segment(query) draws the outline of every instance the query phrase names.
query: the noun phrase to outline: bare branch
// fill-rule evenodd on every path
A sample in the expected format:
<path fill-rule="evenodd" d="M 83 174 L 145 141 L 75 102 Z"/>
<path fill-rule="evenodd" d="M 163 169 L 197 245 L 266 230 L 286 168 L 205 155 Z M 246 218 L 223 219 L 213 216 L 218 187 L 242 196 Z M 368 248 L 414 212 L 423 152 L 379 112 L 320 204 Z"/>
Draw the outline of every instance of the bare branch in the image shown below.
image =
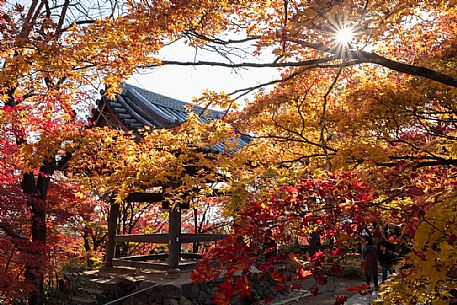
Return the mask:
<path fill-rule="evenodd" d="M 380 65 L 395 71 L 411 75 L 423 77 L 427 79 L 433 80 L 453 87 L 457 87 L 457 77 L 424 67 L 407 64 L 386 58 L 375 53 L 363 51 L 364 50 L 349 50 L 345 53 L 346 59 L 354 59 L 358 62 L 351 62 L 351 65 L 362 63 L 370 63 Z M 316 43 L 311 43 L 301 40 L 291 39 L 291 41 L 297 43 L 303 47 L 322 51 L 328 53 L 338 55 L 338 50 L 326 47 L 325 45 Z"/>
<path fill-rule="evenodd" d="M 225 40 L 218 38 L 208 37 L 200 34 L 194 31 L 188 31 L 183 34 L 193 37 L 212 43 L 227 46 L 225 45 L 236 44 L 240 44 L 255 40 L 260 38 L 260 36 L 254 36 L 248 37 L 241 39 L 231 39 Z"/>
<path fill-rule="evenodd" d="M 328 153 L 325 134 L 325 129 L 326 129 L 325 125 L 326 113 L 328 98 L 329 95 L 335 86 L 338 79 L 341 74 L 343 67 L 344 66 L 341 66 L 336 75 L 332 83 L 324 96 L 324 100 L 322 113 L 320 119 L 320 143 L 321 141 L 323 151 L 326 156 L 326 160 L 329 172 L 330 171 L 332 171 L 332 166 L 331 159 Z"/>
<path fill-rule="evenodd" d="M 61 32 L 63 26 L 64 20 L 65 22 L 66 13 L 70 3 L 70 0 L 65 0 L 61 13 L 59 19 L 57 27 L 57 31 L 60 32 Z"/>
<path fill-rule="evenodd" d="M 338 58 L 334 56 L 329 57 L 319 58 L 296 62 L 290 62 L 268 63 L 255 63 L 251 62 L 237 63 L 229 63 L 210 61 L 199 61 L 187 62 L 181 61 L 163 60 L 160 65 L 167 65 L 190 66 L 218 66 L 230 68 L 264 68 L 287 67 L 301 67 L 312 66 L 320 64 L 329 62 Z M 158 65 L 146 65 L 141 68 L 148 68 L 155 67 Z"/>

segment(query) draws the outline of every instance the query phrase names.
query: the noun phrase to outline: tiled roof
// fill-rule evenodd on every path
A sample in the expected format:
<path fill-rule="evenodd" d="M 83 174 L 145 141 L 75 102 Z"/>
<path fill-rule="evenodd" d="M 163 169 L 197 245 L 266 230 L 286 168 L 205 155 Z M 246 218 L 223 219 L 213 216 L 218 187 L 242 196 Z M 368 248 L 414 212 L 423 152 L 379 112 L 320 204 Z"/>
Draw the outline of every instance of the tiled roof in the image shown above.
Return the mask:
<path fill-rule="evenodd" d="M 103 100 L 109 107 L 111 112 L 130 130 L 137 130 L 147 126 L 154 128 L 171 128 L 186 120 L 189 110 L 199 115 L 200 121 L 207 122 L 210 120 L 221 116 L 223 112 L 215 110 L 207 109 L 184 102 L 168 97 L 128 84 L 124 84 L 122 93 L 117 95 L 114 100 L 103 96 Z M 250 141 L 250 137 L 242 136 L 236 139 L 236 144 L 237 150 L 244 146 Z M 226 151 L 224 144 L 220 143 L 211 148 L 212 151 L 219 152 Z"/>

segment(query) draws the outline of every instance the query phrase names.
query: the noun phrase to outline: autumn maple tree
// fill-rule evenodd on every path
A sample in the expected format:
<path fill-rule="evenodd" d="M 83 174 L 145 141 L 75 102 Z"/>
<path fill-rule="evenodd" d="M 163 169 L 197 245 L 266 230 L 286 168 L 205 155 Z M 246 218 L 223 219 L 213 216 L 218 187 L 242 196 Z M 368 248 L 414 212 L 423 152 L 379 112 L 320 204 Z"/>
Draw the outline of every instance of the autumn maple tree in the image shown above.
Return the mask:
<path fill-rule="evenodd" d="M 455 45 L 455 3 L 406 1 L 402 4 L 385 1 L 325 1 L 315 2 L 274 1 L 263 4 L 270 10 L 258 10 L 250 16 L 269 16 L 247 28 L 260 53 L 267 47 L 274 49 L 275 61 L 266 65 L 278 67 L 283 75 L 271 92 L 259 94 L 241 110 L 226 116 L 242 131 L 256 139 L 236 157 L 252 167 L 243 167 L 232 183 L 238 194 L 234 197 L 237 214 L 249 213 L 249 217 L 240 217 L 239 237 L 231 244 L 223 243 L 211 258 L 222 263 L 219 270 L 229 270 L 222 291 L 236 294 L 250 292 L 225 289 L 236 281 L 247 281 L 248 277 L 237 279 L 230 277 L 234 267 L 245 276 L 252 264 L 262 265 L 262 234 L 252 234 L 256 227 L 272 229 L 279 243 L 289 235 L 282 230 L 283 223 L 292 224 L 291 217 L 298 217 L 297 228 L 292 229 L 292 235 L 310 237 L 309 232 L 315 230 L 334 241 L 336 246 L 356 239 L 366 224 L 376 222 L 395 224 L 403 228 L 402 234 L 412 237 L 412 253 L 406 257 L 407 267 L 386 288 L 384 301 L 409 303 L 429 301 L 438 304 L 454 302 L 455 298 L 455 228 L 436 214 L 441 209 L 455 212 L 455 125 L 456 76 Z M 301 266 L 318 266 L 312 273 L 320 281 L 323 257 L 307 257 Z M 196 280 L 212 279 L 220 273 L 208 270 L 203 263 L 196 274 Z M 344 43 L 337 42 L 338 31 L 352 30 L 354 38 Z M 242 239 L 248 239 L 246 248 L 240 249 L 241 257 L 233 257 L 233 248 Z M 224 47 L 231 42 L 197 35 L 200 39 Z M 215 103 L 220 96 L 202 98 L 202 102 Z M 226 98 L 223 105 L 234 107 L 237 101 Z M 371 185 L 356 197 L 359 185 Z M 303 190 L 302 183 L 312 185 L 310 194 Z M 290 194 L 279 201 L 275 197 L 285 191 Z M 347 189 L 348 181 L 355 173 L 357 177 Z M 257 189 L 255 197 L 245 186 Z M 330 181 L 326 187 L 321 186 L 322 179 Z M 284 282 L 284 275 L 278 276 L 278 284 Z M 328 187 L 336 187 L 337 197 Z M 218 298 L 221 305 L 228 299 Z M 256 86 L 236 93 L 248 92 Z M 253 210 L 257 206 L 265 213 Z M 250 236 L 260 236 L 257 241 Z M 244 218 L 253 221 L 246 224 Z M 221 64 L 236 67 L 240 65 Z"/>
<path fill-rule="evenodd" d="M 0 89 L 2 96 L 0 115 L 1 121 L 1 161 L 2 189 L 11 194 L 15 202 L 23 201 L 22 209 L 11 211 L 11 199 L 2 201 L 2 211 L 6 217 L 11 213 L 22 213 L 24 230 L 10 226 L 8 221 L 0 221 L 1 235 L 14 244 L 27 239 L 30 243 L 28 247 L 15 247 L 30 258 L 22 260 L 23 268 L 13 270 L 18 272 L 17 280 L 26 286 L 30 304 L 44 304 L 43 283 L 46 272 L 48 212 L 53 209 L 47 195 L 51 179 L 57 179 L 55 174 L 64 167 L 71 155 L 71 148 L 67 152 L 63 144 L 71 142 L 85 126 L 80 116 L 87 116 L 94 93 L 103 82 L 108 89 L 108 94 L 118 91 L 118 84 L 140 64 L 154 61 L 148 56 L 162 47 L 170 32 L 163 17 L 164 11 L 156 11 L 155 20 L 145 24 L 140 20 L 133 22 L 125 16 L 134 10 L 133 3 L 116 4 L 108 1 L 91 8 L 89 3 L 66 1 L 35 1 L 26 6 L 19 3 L 12 5 L 2 2 L 0 23 L 2 67 L 0 73 Z M 7 285 L 1 288 L 7 302 L 15 290 Z M 18 251 L 6 252 L 5 263 L 8 267 L 8 256 Z M 149 25 L 157 29 L 144 36 Z M 24 194 L 20 196 L 16 191 L 19 184 Z"/>
<path fill-rule="evenodd" d="M 249 236 L 259 236 L 257 242 L 262 243 L 262 234 L 252 234 L 256 226 L 274 227 L 278 241 L 285 235 L 281 230 L 282 217 L 290 216 L 295 207 L 305 202 L 307 208 L 298 213 L 303 230 L 311 227 L 302 219 L 310 214 L 319 219 L 323 209 L 335 225 L 350 221 L 354 225 L 349 236 L 355 238 L 367 222 L 382 222 L 402 226 L 404 234 L 412 237 L 412 253 L 406 259 L 408 268 L 386 290 L 386 301 L 407 303 L 427 300 L 437 304 L 453 302 L 455 298 L 455 228 L 435 214 L 442 208 L 455 214 L 455 196 L 452 191 L 455 186 L 455 101 L 456 97 L 455 24 L 456 12 L 455 1 L 406 1 L 401 3 L 385 1 L 276 1 L 251 3 L 241 1 L 232 4 L 236 14 L 226 16 L 225 30 L 237 31 L 237 38 L 228 39 L 211 32 L 209 36 L 206 16 L 185 35 L 192 45 L 218 49 L 223 52 L 249 41 L 255 48 L 255 55 L 272 51 L 276 58 L 268 63 L 198 61 L 194 62 L 162 61 L 163 64 L 198 65 L 217 65 L 235 68 L 246 67 L 278 67 L 282 77 L 267 84 L 277 84 L 268 92 L 258 93 L 253 101 L 239 103 L 229 95 L 208 94 L 199 100 L 204 104 L 243 109 L 226 114 L 226 119 L 233 123 L 239 132 L 251 135 L 256 140 L 237 155 L 240 167 L 230 182 L 232 189 L 232 211 L 247 218 L 240 217 L 241 239 L 251 239 L 246 248 L 237 248 L 241 240 L 233 237 L 231 243 L 222 243 L 211 259 L 220 262 L 219 271 L 201 265 L 196 279 L 213 279 L 226 269 L 227 283 L 221 289 L 222 294 L 250 293 L 242 279 L 233 279 L 242 290 L 231 289 L 230 275 L 238 271 L 245 275 L 250 265 L 261 262 L 261 252 Z M 334 196 L 326 199 L 326 192 L 303 196 L 293 189 L 308 177 L 315 177 L 315 183 L 327 178 L 340 187 L 343 201 Z M 355 185 L 368 183 L 373 190 L 358 198 L 353 197 L 353 189 L 345 189 L 346 172 L 358 173 Z M 276 201 L 270 206 L 262 202 L 287 186 L 293 188 L 284 213 Z M 358 220 L 355 214 L 332 219 L 342 203 L 349 211 L 354 208 L 367 217 Z M 338 32 L 353 31 L 353 39 L 342 43 L 337 40 Z M 266 205 L 265 219 L 259 218 L 251 206 Z M 263 84 L 233 92 L 234 98 L 259 88 Z M 315 198 L 320 205 L 315 212 L 305 198 Z M 241 253 L 239 258 L 233 257 L 233 246 Z M 227 298 L 219 296 L 218 303 L 228 302 Z M 328 228 L 323 234 L 341 230 Z M 208 12 L 209 21 L 217 12 Z M 424 270 L 433 275 L 430 282 Z M 247 225 L 243 219 L 253 219 Z"/>
<path fill-rule="evenodd" d="M 324 283 L 323 268 L 338 268 L 329 260 L 329 256 L 343 253 L 367 222 L 379 221 L 402 226 L 412 239 L 412 252 L 406 257 L 407 269 L 386 288 L 385 301 L 449 303 L 455 300 L 455 217 L 456 85 L 456 1 L 296 1 L 292 0 L 254 1 L 128 1 L 122 4 L 106 3 L 106 10 L 91 10 L 87 4 L 65 0 L 52 2 L 35 0 L 28 6 L 2 4 L 0 22 L 2 67 L 0 73 L 0 88 L 3 99 L 0 112 L 0 174 L 2 191 L 10 192 L 21 205 L 2 202 L 2 216 L 12 213 L 24 221 L 22 228 L 10 227 L 1 219 L 0 230 L 18 250 L 24 240 L 34 245 L 22 251 L 24 271 L 18 278 L 30 286 L 30 304 L 42 304 L 44 271 L 24 258 L 29 254 L 45 262 L 47 196 L 49 183 L 57 171 L 67 166 L 65 174 L 78 181 L 79 193 L 88 195 L 93 187 L 102 194 L 113 195 L 119 203 L 131 192 L 171 181 L 165 192 L 170 201 L 176 201 L 199 185 L 199 197 L 211 196 L 207 183 L 225 177 L 227 211 L 235 220 L 235 234 L 204 261 L 194 276 L 199 280 L 211 279 L 226 270 L 226 279 L 217 302 L 226 304 L 234 292 L 249 295 L 248 276 L 250 264 L 274 278 L 279 285 L 289 276 L 301 278 L 312 274 L 317 282 Z M 209 107 L 216 105 L 227 110 L 222 120 L 205 127 L 194 118 L 170 131 L 144 131 L 141 137 L 120 131 L 85 129 L 78 116 L 86 111 L 90 85 L 103 81 L 108 97 L 118 92 L 122 81 L 139 68 L 155 68 L 161 65 L 207 65 L 240 68 L 276 67 L 280 76 L 275 81 L 237 90 L 231 94 L 207 92 L 197 101 Z M 272 262 L 291 260 L 296 267 L 291 276 L 265 264 L 264 229 L 270 229 L 279 244 L 317 232 L 335 243 L 325 252 L 312 255 L 267 255 Z M 222 55 L 220 61 L 197 60 L 193 62 L 162 60 L 156 54 L 163 46 L 180 40 L 195 48 L 213 50 Z M 225 139 L 233 139 L 241 133 L 254 138 L 249 146 L 238 152 L 211 156 L 207 147 Z M 242 96 L 268 85 L 273 85 L 257 92 L 252 100 L 241 101 Z M 336 39 L 340 31 L 352 33 L 351 39 Z M 274 58 L 268 62 L 248 61 L 252 58 Z M 252 241 L 245 237 L 257 231 Z M 240 272 L 241 278 L 231 277 Z"/>

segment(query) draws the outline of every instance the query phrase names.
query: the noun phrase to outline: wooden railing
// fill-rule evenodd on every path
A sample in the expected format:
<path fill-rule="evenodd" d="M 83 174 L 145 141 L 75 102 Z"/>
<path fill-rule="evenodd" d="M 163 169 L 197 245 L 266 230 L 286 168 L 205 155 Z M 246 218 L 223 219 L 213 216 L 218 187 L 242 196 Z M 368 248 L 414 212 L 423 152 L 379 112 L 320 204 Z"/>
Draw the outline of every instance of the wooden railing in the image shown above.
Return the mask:
<path fill-rule="evenodd" d="M 163 244 L 168 244 L 168 233 L 163 233 L 161 234 L 133 234 L 117 235 L 113 238 L 115 242 L 141 242 Z M 181 233 L 180 236 L 180 243 L 208 242 L 221 240 L 227 237 L 227 234 L 197 234 Z"/>
<path fill-rule="evenodd" d="M 223 234 L 199 234 L 181 233 L 181 214 L 177 207 L 167 206 L 161 205 L 169 210 L 169 232 L 160 234 L 133 234 L 117 235 L 116 232 L 120 205 L 112 202 L 109 215 L 108 224 L 108 238 L 106 250 L 106 265 L 110 266 L 114 265 L 144 268 L 165 269 L 170 273 L 178 271 L 182 268 L 189 264 L 180 260 L 190 256 L 181 252 L 181 243 L 190 243 L 209 242 L 221 240 L 229 235 Z M 169 253 L 165 254 L 168 259 L 168 264 L 161 261 L 155 262 L 150 262 L 156 258 L 146 255 L 134 257 L 115 258 L 115 250 L 116 242 L 139 242 L 146 243 L 167 244 L 169 249 Z M 125 200 L 129 202 L 163 202 L 163 195 L 159 193 L 131 193 Z M 180 206 L 181 210 L 189 207 L 187 206 Z M 199 254 L 192 254 L 195 259 Z M 163 255 L 158 259 L 163 261 Z"/>

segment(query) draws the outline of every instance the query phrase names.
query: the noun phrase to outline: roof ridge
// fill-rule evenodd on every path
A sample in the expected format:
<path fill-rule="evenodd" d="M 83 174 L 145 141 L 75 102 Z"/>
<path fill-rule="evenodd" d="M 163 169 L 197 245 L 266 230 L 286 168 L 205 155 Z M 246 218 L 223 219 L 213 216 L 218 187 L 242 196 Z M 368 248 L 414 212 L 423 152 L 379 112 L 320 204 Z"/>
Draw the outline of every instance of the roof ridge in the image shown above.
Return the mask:
<path fill-rule="evenodd" d="M 144 111 L 146 111 L 146 114 L 153 115 L 154 119 L 158 121 L 160 127 L 167 127 L 175 125 L 178 123 L 176 119 L 171 117 L 158 108 L 155 104 L 151 102 L 139 92 L 136 89 L 138 88 L 131 88 L 126 95 L 129 96 L 129 93 L 135 97 L 137 101 L 144 105 L 142 108 L 141 105 L 135 105 Z"/>
<path fill-rule="evenodd" d="M 156 103 L 162 106 L 179 110 L 187 111 L 187 109 L 183 106 L 184 104 L 192 106 L 196 105 L 192 103 L 186 102 L 167 96 L 154 92 L 148 90 L 134 85 L 128 84 L 124 84 L 128 91 L 129 87 L 134 90 L 135 90 L 147 100 L 148 100 L 151 104 L 152 102 L 147 96 L 144 95 L 149 95 L 149 97 L 153 96 L 155 98 L 153 102 L 154 103 Z M 162 101 L 164 100 L 168 102 L 166 102 Z"/>
<path fill-rule="evenodd" d="M 189 114 L 189 110 L 186 106 L 191 106 L 192 108 L 191 112 L 193 112 L 199 115 L 202 115 L 202 110 L 208 113 L 210 117 L 218 117 L 224 113 L 224 111 L 209 108 L 205 108 L 194 103 L 190 102 L 186 102 L 154 92 L 145 89 L 137 86 L 125 83 L 124 86 L 127 90 L 130 88 L 136 91 L 140 95 L 147 101 L 151 104 L 157 104 L 161 106 L 177 110 L 183 111 Z"/>

